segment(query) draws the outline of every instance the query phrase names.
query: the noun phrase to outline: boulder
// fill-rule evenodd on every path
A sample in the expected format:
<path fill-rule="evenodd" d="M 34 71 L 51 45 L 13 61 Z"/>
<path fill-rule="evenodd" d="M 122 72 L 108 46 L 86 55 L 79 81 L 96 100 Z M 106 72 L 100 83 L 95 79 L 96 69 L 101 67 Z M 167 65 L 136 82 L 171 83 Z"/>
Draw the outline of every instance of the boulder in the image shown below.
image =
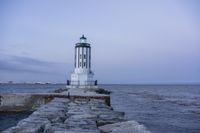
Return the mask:
<path fill-rule="evenodd" d="M 132 120 L 132 121 L 121 122 L 113 124 L 110 124 L 98 127 L 101 132 L 104 133 L 149 133 L 151 132 L 147 130 L 146 127 L 145 127 L 137 122 Z"/>

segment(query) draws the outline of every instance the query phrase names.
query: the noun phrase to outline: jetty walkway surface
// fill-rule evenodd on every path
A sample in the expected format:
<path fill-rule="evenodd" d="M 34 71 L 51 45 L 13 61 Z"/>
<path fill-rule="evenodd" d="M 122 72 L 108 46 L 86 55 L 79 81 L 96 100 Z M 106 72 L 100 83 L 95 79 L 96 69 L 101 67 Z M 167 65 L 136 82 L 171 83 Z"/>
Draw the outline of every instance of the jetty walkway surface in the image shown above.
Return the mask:
<path fill-rule="evenodd" d="M 1 98 L 0 111 L 6 111 L 7 108 L 10 111 L 15 108 L 12 107 L 18 107 L 13 111 L 18 111 L 28 109 L 34 109 L 34 111 L 29 117 L 19 121 L 17 125 L 6 130 L 1 133 L 150 133 L 144 126 L 140 124 L 135 121 L 126 121 L 123 112 L 114 111 L 110 104 L 110 95 L 106 94 L 101 94 L 97 93 L 99 89 L 68 89 L 70 90 L 65 90 L 58 93 L 52 92 L 54 93 L 33 94 L 29 94 L 25 93 L 21 94 L 0 94 Z M 20 98 L 14 101 L 15 98 Z M 100 93 L 104 93 L 104 91 Z"/>

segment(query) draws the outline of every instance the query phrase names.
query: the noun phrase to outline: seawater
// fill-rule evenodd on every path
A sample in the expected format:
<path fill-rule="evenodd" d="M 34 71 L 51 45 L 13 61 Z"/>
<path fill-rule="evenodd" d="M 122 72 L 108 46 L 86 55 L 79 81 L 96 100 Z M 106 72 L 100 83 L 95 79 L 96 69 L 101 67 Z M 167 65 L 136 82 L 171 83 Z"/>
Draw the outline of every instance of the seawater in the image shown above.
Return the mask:
<path fill-rule="evenodd" d="M 134 120 L 145 126 L 154 133 L 200 133 L 200 85 L 99 85 L 102 87 L 108 89 L 112 91 L 111 96 L 111 104 L 116 111 L 120 111 L 125 112 L 125 117 L 129 120 Z M 63 84 L 58 84 L 40 85 L 18 84 L 7 85 L 3 84 L 5 85 L 0 85 L 0 93 L 7 93 L 11 92 L 13 93 L 17 92 L 24 93 L 30 92 L 35 93 L 41 92 L 42 93 L 54 90 L 66 86 Z M 31 112 L 24 112 L 16 114 L 3 112 L 5 113 L 0 113 L 0 131 L 17 124 L 16 123 L 20 120 L 28 116 Z"/>
<path fill-rule="evenodd" d="M 111 104 L 114 108 L 116 110 L 125 112 L 127 119 L 131 120 L 135 120 L 140 123 L 144 125 L 151 131 L 154 133 L 200 133 L 200 85 L 105 85 L 102 87 L 110 89 L 113 93 L 111 95 Z"/>
<path fill-rule="evenodd" d="M 55 90 L 61 88 L 65 87 L 65 84 L 0 84 L 0 93 L 43 93 Z"/>
<path fill-rule="evenodd" d="M 33 112 L 29 112 L 27 111 L 25 112 L 1 112 L 0 115 L 0 133 L 3 129 L 4 130 L 8 128 L 16 125 L 20 120 L 25 118 Z"/>

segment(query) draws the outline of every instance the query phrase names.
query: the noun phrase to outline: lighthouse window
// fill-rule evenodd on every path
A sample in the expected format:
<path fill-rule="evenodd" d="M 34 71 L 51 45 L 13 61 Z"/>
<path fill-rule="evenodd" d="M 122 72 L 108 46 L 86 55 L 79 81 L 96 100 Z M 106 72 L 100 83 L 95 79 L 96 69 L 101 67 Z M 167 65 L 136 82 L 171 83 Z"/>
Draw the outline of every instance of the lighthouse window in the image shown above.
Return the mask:
<path fill-rule="evenodd" d="M 81 59 L 81 55 L 80 53 L 80 57 Z"/>
<path fill-rule="evenodd" d="M 84 61 L 84 66 L 86 66 L 86 63 Z"/>
<path fill-rule="evenodd" d="M 81 67 L 81 63 L 80 61 L 80 65 Z"/>
<path fill-rule="evenodd" d="M 84 59 L 86 59 L 86 55 L 84 53 Z"/>

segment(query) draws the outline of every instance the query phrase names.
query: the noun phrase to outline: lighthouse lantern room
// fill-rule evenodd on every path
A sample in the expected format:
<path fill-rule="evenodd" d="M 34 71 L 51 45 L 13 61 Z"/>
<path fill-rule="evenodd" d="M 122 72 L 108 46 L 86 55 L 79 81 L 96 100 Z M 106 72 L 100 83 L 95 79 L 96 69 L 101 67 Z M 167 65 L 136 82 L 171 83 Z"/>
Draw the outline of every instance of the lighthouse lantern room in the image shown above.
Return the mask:
<path fill-rule="evenodd" d="M 72 88 L 88 88 L 97 87 L 97 80 L 94 81 L 93 78 L 94 74 L 91 69 L 91 47 L 89 43 L 87 43 L 87 39 L 83 34 L 81 38 L 80 36 L 80 42 L 75 45 L 75 49 L 74 66 L 75 68 L 72 74 L 71 75 L 71 80 L 68 80 L 67 83 L 67 87 Z"/>

